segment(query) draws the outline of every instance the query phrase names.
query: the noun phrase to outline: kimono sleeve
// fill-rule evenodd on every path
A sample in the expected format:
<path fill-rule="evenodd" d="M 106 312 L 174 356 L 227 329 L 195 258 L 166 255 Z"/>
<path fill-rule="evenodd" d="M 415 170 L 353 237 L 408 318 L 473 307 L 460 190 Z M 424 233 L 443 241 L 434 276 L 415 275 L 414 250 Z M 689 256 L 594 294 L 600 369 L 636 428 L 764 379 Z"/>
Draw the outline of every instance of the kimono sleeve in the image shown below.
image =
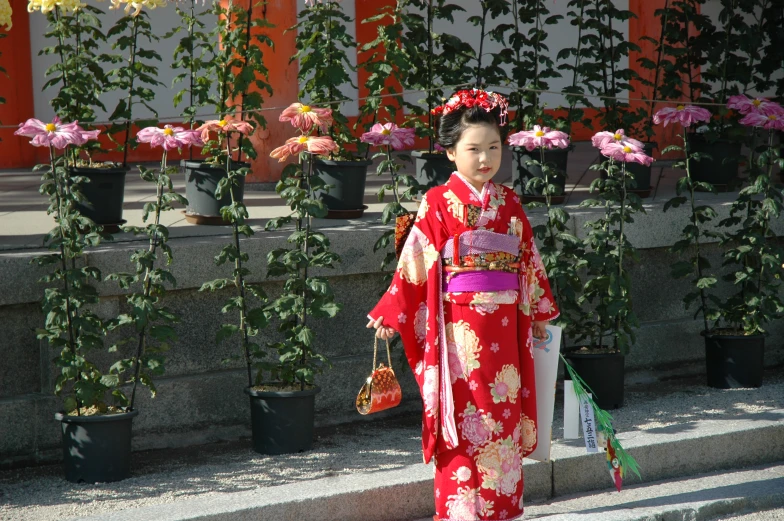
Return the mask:
<path fill-rule="evenodd" d="M 433 302 L 438 302 L 440 288 L 438 284 L 434 284 L 438 271 L 437 263 L 441 263 L 440 250 L 446 240 L 447 232 L 435 209 L 428 202 L 429 193 L 424 196 L 412 229 L 403 248 L 390 286 L 373 310 L 367 315 L 374 320 L 382 316 L 384 325 L 395 329 L 400 334 L 409 364 L 420 381 L 422 375 L 420 364 L 424 358 L 429 330 L 436 311 L 432 310 Z"/>
<path fill-rule="evenodd" d="M 560 314 L 554 299 L 544 265 L 535 242 L 533 233 L 530 223 L 521 208 L 519 217 L 522 221 L 521 258 L 521 268 L 527 288 L 527 298 L 521 298 L 521 302 L 527 300 L 528 309 L 523 312 L 530 315 L 533 321 L 548 321 L 557 318 Z"/>

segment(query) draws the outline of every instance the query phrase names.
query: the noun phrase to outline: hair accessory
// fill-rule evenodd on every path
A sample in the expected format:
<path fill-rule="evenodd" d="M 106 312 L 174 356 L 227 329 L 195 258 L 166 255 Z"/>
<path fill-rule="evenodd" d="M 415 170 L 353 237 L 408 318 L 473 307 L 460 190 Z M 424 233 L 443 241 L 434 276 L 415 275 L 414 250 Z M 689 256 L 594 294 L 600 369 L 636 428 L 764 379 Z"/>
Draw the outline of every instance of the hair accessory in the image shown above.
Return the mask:
<path fill-rule="evenodd" d="M 470 108 L 478 106 L 489 112 L 493 111 L 496 107 L 500 107 L 500 125 L 504 127 L 507 123 L 508 109 L 508 100 L 500 94 L 494 92 L 473 88 L 475 89 L 457 91 L 451 98 L 442 105 L 432 109 L 431 114 L 438 116 L 445 115 L 461 108 Z"/>

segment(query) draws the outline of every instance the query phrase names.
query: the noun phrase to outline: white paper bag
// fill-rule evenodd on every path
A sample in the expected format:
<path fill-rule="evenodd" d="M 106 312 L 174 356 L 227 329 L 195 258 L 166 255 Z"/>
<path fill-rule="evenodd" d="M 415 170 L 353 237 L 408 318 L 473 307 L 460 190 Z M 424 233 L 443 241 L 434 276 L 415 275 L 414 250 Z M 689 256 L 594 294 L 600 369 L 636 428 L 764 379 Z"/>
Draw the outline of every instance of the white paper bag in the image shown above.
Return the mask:
<path fill-rule="evenodd" d="M 537 448 L 526 457 L 545 462 L 550 460 L 551 439 L 558 365 L 562 331 L 560 327 L 548 325 L 546 329 L 547 333 L 546 339 L 540 340 L 535 340 L 534 349 L 534 356 L 536 387 L 537 413 Z"/>

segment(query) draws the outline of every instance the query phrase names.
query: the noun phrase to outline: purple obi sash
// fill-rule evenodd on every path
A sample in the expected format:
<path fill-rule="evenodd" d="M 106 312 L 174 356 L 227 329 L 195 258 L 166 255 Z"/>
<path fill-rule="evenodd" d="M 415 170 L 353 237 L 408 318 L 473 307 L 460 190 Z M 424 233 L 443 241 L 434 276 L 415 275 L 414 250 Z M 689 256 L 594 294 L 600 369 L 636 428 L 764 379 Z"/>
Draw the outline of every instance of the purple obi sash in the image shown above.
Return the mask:
<path fill-rule="evenodd" d="M 519 290 L 519 285 L 518 274 L 501 271 L 496 271 L 485 270 L 481 271 L 471 271 L 451 274 L 444 272 L 443 292 L 487 292 L 511 290 Z M 446 275 L 452 275 L 449 279 Z"/>

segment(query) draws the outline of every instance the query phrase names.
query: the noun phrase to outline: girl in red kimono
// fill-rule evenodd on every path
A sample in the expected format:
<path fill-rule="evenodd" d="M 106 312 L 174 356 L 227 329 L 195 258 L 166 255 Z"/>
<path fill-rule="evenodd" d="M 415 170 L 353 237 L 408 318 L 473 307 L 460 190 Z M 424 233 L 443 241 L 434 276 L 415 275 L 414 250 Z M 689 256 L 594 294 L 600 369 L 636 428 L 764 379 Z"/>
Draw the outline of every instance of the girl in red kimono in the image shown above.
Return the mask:
<path fill-rule="evenodd" d="M 474 89 L 459 92 L 437 111 L 441 114 L 438 141 L 458 168 L 445 185 L 430 189 L 423 197 L 415 222 L 407 239 L 389 289 L 369 315 L 377 336 L 383 340 L 399 332 L 423 399 L 423 461 L 435 460 L 436 521 L 511 520 L 523 515 L 523 458 L 535 449 L 537 438 L 533 337 L 544 337 L 547 322 L 559 316 L 530 227 L 518 197 L 511 189 L 491 182 L 500 167 L 502 148 L 502 127 L 506 122 L 507 101 L 498 94 Z"/>

